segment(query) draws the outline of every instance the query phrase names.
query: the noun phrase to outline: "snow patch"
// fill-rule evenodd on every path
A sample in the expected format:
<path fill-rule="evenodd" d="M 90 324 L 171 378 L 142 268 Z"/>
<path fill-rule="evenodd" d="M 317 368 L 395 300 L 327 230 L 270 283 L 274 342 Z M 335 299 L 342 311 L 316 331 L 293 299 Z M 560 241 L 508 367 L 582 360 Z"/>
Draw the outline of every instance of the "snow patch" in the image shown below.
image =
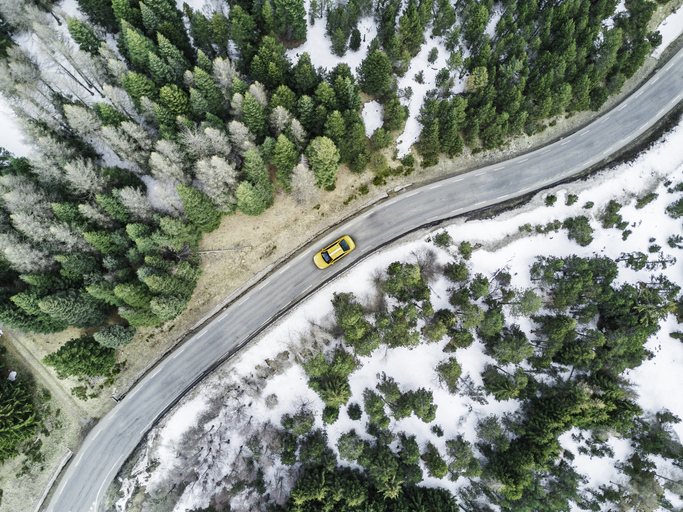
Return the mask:
<path fill-rule="evenodd" d="M 378 101 L 372 101 L 367 103 L 363 106 L 362 115 L 364 122 L 367 137 L 371 137 L 375 130 L 383 125 L 383 107 Z"/>

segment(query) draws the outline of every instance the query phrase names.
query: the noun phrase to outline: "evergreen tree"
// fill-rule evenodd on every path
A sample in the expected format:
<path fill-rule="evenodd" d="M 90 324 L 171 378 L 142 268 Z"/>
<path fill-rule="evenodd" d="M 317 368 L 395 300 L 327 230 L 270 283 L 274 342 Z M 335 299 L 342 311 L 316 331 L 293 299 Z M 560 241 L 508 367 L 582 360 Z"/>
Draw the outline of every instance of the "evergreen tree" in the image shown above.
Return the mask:
<path fill-rule="evenodd" d="M 185 212 L 189 221 L 195 224 L 199 230 L 209 233 L 220 227 L 221 215 L 214 205 L 209 197 L 203 192 L 187 185 L 179 184 L 177 188 Z"/>
<path fill-rule="evenodd" d="M 406 10 L 399 20 L 400 34 L 400 43 L 401 47 L 409 52 L 411 56 L 417 55 L 424 40 L 423 31 L 423 22 L 420 17 L 417 6 L 416 0 L 409 0 Z"/>
<path fill-rule="evenodd" d="M 189 112 L 189 99 L 186 93 L 174 84 L 164 86 L 160 89 L 159 94 L 160 102 L 172 115 L 177 116 L 187 115 Z"/>
<path fill-rule="evenodd" d="M 317 137 L 311 142 L 306 151 L 306 155 L 317 181 L 317 185 L 322 188 L 329 188 L 333 186 L 336 180 L 336 174 L 339 167 L 340 154 L 333 141 L 326 137 Z"/>
<path fill-rule="evenodd" d="M 259 140 L 266 136 L 267 131 L 267 120 L 265 110 L 264 108 L 251 94 L 247 93 L 244 98 L 244 102 L 242 108 L 242 121 L 257 138 Z"/>
<path fill-rule="evenodd" d="M 40 424 L 40 418 L 29 387 L 23 379 L 12 381 L 3 378 L 0 382 L 0 463 L 19 455 L 17 447 L 22 443 L 32 438 Z"/>
<path fill-rule="evenodd" d="M 389 93 L 391 87 L 392 73 L 392 68 L 391 63 L 386 53 L 376 48 L 363 60 L 357 71 L 361 88 L 365 92 L 370 95 L 377 96 L 383 96 Z"/>
<path fill-rule="evenodd" d="M 275 27 L 278 33 L 289 39 L 293 39 L 298 41 L 302 41 L 306 39 L 307 26 L 306 19 L 306 14 L 303 0 L 274 0 L 275 22 Z"/>
<path fill-rule="evenodd" d="M 91 26 L 75 18 L 67 17 L 67 24 L 69 32 L 74 41 L 79 45 L 80 50 L 89 53 L 94 56 L 99 55 L 99 50 L 102 40 L 98 38 Z"/>
<path fill-rule="evenodd" d="M 291 189 L 291 173 L 299 158 L 299 154 L 295 146 L 285 135 L 281 134 L 278 138 L 273 152 L 272 163 L 278 168 L 278 172 L 277 176 L 279 181 L 287 190 Z"/>
<path fill-rule="evenodd" d="M 54 367 L 59 377 L 63 379 L 69 376 L 84 376 L 93 377 L 107 375 L 116 361 L 116 354 L 115 349 L 102 346 L 91 336 L 81 336 L 81 337 L 69 340 L 57 351 L 45 356 L 42 361 L 45 365 Z"/>
<path fill-rule="evenodd" d="M 301 95 L 309 95 L 313 93 L 319 83 L 319 79 L 315 69 L 311 63 L 310 56 L 306 51 L 299 58 L 299 60 L 293 68 L 293 81 L 295 91 Z"/>
<path fill-rule="evenodd" d="M 439 124 L 438 120 L 435 120 L 423 127 L 418 145 L 420 154 L 423 158 L 422 167 L 430 167 L 436 165 L 441 151 L 439 140 Z"/>
<path fill-rule="evenodd" d="M 168 321 L 176 318 L 187 308 L 187 301 L 172 295 L 161 295 L 153 298 L 150 303 L 150 311 L 162 321 Z"/>
<path fill-rule="evenodd" d="M 258 185 L 253 185 L 247 181 L 242 181 L 238 187 L 235 193 L 237 201 L 237 208 L 244 213 L 248 215 L 258 216 L 272 205 L 272 192 L 267 191 Z"/>
<path fill-rule="evenodd" d="M 114 348 L 115 349 L 128 344 L 132 341 L 136 332 L 136 328 L 129 326 L 125 326 L 121 324 L 116 324 L 114 325 L 109 325 L 102 328 L 97 332 L 93 334 L 93 338 L 101 345 L 104 347 Z"/>

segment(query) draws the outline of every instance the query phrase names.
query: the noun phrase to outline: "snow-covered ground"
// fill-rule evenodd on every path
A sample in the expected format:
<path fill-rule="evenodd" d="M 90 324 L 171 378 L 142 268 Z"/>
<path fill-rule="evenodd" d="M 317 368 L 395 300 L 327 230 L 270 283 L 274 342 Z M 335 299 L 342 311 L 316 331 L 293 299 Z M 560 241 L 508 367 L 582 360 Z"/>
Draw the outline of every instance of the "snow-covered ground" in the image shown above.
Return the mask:
<path fill-rule="evenodd" d="M 677 183 L 683 180 L 683 126 L 679 126 L 654 147 L 634 161 L 603 172 L 587 180 L 564 185 L 538 194 L 529 204 L 489 220 L 468 222 L 462 217 L 446 227 L 456 243 L 466 240 L 482 246 L 473 253 L 471 272 L 489 276 L 504 267 L 513 275 L 512 286 L 529 287 L 529 267 L 537 255 L 577 255 L 587 257 L 598 253 L 614 259 L 624 252 L 646 251 L 653 237 L 665 254 L 678 257 L 682 262 L 661 271 L 672 281 L 682 284 L 683 252 L 668 247 L 666 240 L 672 234 L 681 233 L 681 221 L 670 218 L 664 212 L 665 207 L 682 195 L 668 193 L 663 183 L 667 179 Z M 332 315 L 331 299 L 335 292 L 352 292 L 362 301 L 373 294 L 372 275 L 393 261 L 414 261 L 415 255 L 427 249 L 437 250 L 440 264 L 452 260 L 452 255 L 427 241 L 439 228 L 414 240 L 396 244 L 378 253 L 315 294 L 271 329 L 229 369 L 225 368 L 217 372 L 150 435 L 157 440 L 150 456 L 159 463 L 155 470 L 137 474 L 138 481 L 152 491 L 167 481 L 177 468 L 180 442 L 198 420 L 206 429 L 220 427 L 220 422 L 201 419 L 214 399 L 254 372 L 254 368 L 285 350 L 289 350 L 316 325 L 324 325 Z M 439 385 L 433 368 L 444 358 L 443 341 L 438 343 L 421 345 L 416 348 L 379 349 L 373 356 L 360 358 L 363 366 L 350 376 L 351 402 L 362 403 L 362 389 L 374 389 L 380 372 L 395 378 L 402 390 L 426 387 L 433 390 L 438 409 L 434 423 L 427 425 L 413 416 L 399 421 L 392 420 L 391 430 L 415 434 L 422 448 L 429 439 L 442 451 L 446 439 L 460 432 L 470 443 L 476 440 L 475 427 L 477 420 L 488 414 L 500 414 L 517 408 L 517 401 L 497 402 L 490 396 L 485 406 L 465 396 L 450 394 Z M 661 325 L 661 331 L 646 344 L 655 357 L 626 374 L 638 395 L 638 403 L 648 415 L 665 408 L 683 418 L 683 396 L 671 391 L 679 388 L 683 354 L 683 345 L 668 334 L 681 328 L 670 315 Z M 307 378 L 300 366 L 294 365 L 282 374 L 271 377 L 257 395 L 244 398 L 252 424 L 272 423 L 278 426 L 282 414 L 296 412 L 304 403 L 317 412 L 316 427 L 326 428 L 331 446 L 335 446 L 338 436 L 354 427 L 360 436 L 366 436 L 360 422 L 350 420 L 344 407 L 337 422 L 325 427 L 321 419 L 322 401 L 307 385 Z M 589 487 L 620 481 L 622 477 L 614 467 L 614 461 L 627 459 L 631 449 L 627 440 L 609 439 L 615 457 L 597 458 L 579 454 L 571 431 L 561 437 L 562 445 L 576 454 L 574 464 L 578 472 L 589 477 Z M 235 447 L 244 444 L 243 429 L 230 434 L 230 448 L 214 460 L 213 477 L 188 485 L 174 510 L 179 512 L 207 506 L 212 492 L 219 493 Z M 519 227 L 527 223 L 540 224 L 577 215 L 588 215 L 594 230 L 594 242 L 583 248 L 568 239 L 565 231 L 543 234 L 519 232 Z M 490 358 L 484 354 L 482 344 L 476 341 L 471 347 L 455 352 L 465 377 L 468 373 L 475 384 L 481 384 L 480 373 Z M 618 229 L 601 229 L 598 217 L 612 198 L 624 205 L 620 212 L 632 233 L 625 241 Z M 442 278 L 432 285 L 432 300 L 435 310 L 448 305 L 447 282 Z M 637 272 L 621 265 L 618 282 L 634 282 L 647 279 L 646 270 Z M 455 482 L 426 477 L 422 485 L 446 487 L 453 491 L 467 483 L 464 477 Z M 635 209 L 636 198 L 653 191 L 660 195 L 643 209 Z M 437 439 L 430 430 L 432 424 L 439 424 L 447 435 Z M 270 409 L 265 405 L 265 396 L 277 394 L 278 404 Z M 544 199 L 550 192 L 559 198 L 553 207 L 546 207 Z M 266 470 L 266 480 L 279 474 L 277 463 Z M 564 203 L 569 193 L 580 197 L 573 206 Z M 683 423 L 672 427 L 683 440 Z M 582 207 L 590 201 L 596 205 L 590 209 Z M 125 500 L 121 500 L 118 510 L 125 510 Z M 674 496 L 667 491 L 667 497 L 677 504 Z M 132 480 L 123 483 L 130 489 Z"/>

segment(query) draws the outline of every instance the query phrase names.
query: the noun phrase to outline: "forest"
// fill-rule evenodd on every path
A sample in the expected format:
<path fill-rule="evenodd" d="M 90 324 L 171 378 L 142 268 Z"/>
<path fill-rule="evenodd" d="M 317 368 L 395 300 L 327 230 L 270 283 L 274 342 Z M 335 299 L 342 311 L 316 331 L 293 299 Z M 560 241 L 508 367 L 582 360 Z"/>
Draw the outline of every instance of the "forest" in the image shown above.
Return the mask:
<path fill-rule="evenodd" d="M 42 360 L 60 376 L 111 377 L 117 373 L 116 349 L 132 342 L 138 329 L 153 327 L 176 318 L 185 310 L 202 273 L 197 253 L 202 234 L 217 230 L 224 215 L 259 215 L 273 204 L 275 194 L 290 194 L 305 207 L 311 189 L 333 190 L 340 169 L 363 174 L 373 158 L 385 159 L 407 120 L 410 91 L 397 88 L 397 81 L 429 38 L 441 38 L 451 55 L 419 112 L 422 129 L 416 155 L 404 159 L 405 167 L 430 167 L 441 159 L 501 147 L 512 137 L 540 132 L 555 118 L 588 109 L 598 110 L 638 69 L 662 37 L 646 28 L 658 4 L 645 0 L 632 0 L 616 15 L 617 0 L 552 2 L 451 0 L 311 1 L 307 11 L 303 0 L 229 1 L 201 11 L 169 0 L 77 0 L 81 16 L 72 17 L 51 0 L 0 0 L 0 92 L 10 105 L 34 151 L 30 158 L 17 158 L 2 149 L 0 163 L 0 323 L 19 331 L 52 334 L 73 326 L 84 331 Z M 347 342 L 361 354 L 380 344 L 416 342 L 410 326 L 428 309 L 428 300 L 409 287 L 395 291 L 407 304 L 376 319 L 374 326 L 360 329 Z M 306 40 L 308 24 L 323 23 L 336 55 L 360 49 L 359 19 L 372 16 L 379 30 L 357 70 L 343 63 L 328 69 L 313 66 L 306 52 L 294 64 L 285 53 Z M 368 97 L 383 105 L 383 125 L 367 138 L 361 111 Z M 510 471 L 506 495 L 519 498 L 531 477 Z M 454 302 L 474 323 L 478 318 L 496 323 L 461 297 Z M 492 368 L 489 381 L 513 393 L 519 383 Z M 555 449 L 550 443 L 525 454 L 536 465 Z M 431 327 L 433 337 L 456 321 L 445 312 Z M 558 348 L 539 355 L 539 367 L 567 355 Z M 452 93 L 455 78 L 468 76 L 464 93 Z M 491 36 L 486 29 L 495 12 L 501 15 Z M 562 392 L 576 398 L 578 391 L 571 386 Z M 571 306 L 594 311 L 596 303 Z M 511 460 L 497 468 L 520 468 Z M 615 364 L 605 348 L 605 365 Z M 585 386 L 594 385 L 587 369 Z M 399 282 L 405 270 L 395 268 Z M 329 383 L 320 377 L 321 391 Z"/>
<path fill-rule="evenodd" d="M 226 396 L 256 399 L 267 386 L 255 383 L 253 373 L 229 387 L 219 401 L 228 410 L 217 414 L 243 436 L 242 446 L 229 458 L 209 454 L 193 462 L 205 473 L 204 465 L 227 467 L 215 476 L 234 501 L 226 508 L 219 503 L 200 512 L 257 508 L 287 511 L 358 510 L 404 511 L 415 510 L 462 510 L 468 512 L 602 510 L 635 511 L 680 510 L 666 498 L 665 491 L 682 496 L 683 447 L 673 427 L 682 420 L 666 409 L 647 414 L 639 405 L 627 373 L 655 355 L 644 346 L 660 331 L 660 323 L 670 315 L 683 322 L 682 289 L 660 272 L 677 263 L 675 257 L 664 257 L 655 243 L 647 252 L 624 254 L 615 259 L 600 255 L 538 256 L 527 270 L 531 286 L 523 289 L 513 284 L 512 269 L 502 268 L 489 275 L 473 272 L 476 248 L 466 240 L 456 245 L 446 230 L 432 236 L 431 243 L 448 251 L 451 260 L 441 265 L 432 250 L 413 252 L 411 262 L 396 261 L 372 273 L 372 292 L 361 299 L 349 291 L 332 294 L 332 325 L 315 322 L 310 332 L 255 372 L 266 379 L 299 364 L 322 405 L 309 401 L 280 417 L 280 425 L 261 423 L 249 412 L 224 402 Z M 405 385 L 406 375 L 380 372 L 360 394 L 352 391 L 352 377 L 375 359 L 390 359 L 389 351 L 408 347 L 419 361 L 419 350 L 430 345 L 441 347 L 441 356 L 432 369 L 438 385 L 413 388 Z M 445 424 L 434 397 L 436 386 L 472 404 L 517 403 L 516 410 L 502 414 L 476 414 L 476 442 L 469 441 L 455 425 Z M 614 457 L 609 438 L 625 439 L 630 449 L 616 464 L 619 477 L 592 488 L 573 460 L 582 453 L 594 458 Z M 458 360 L 467 349 L 481 343 L 487 357 L 478 386 Z M 627 229 L 616 199 L 601 208 L 602 230 Z M 200 424 L 182 443 L 218 446 L 223 442 Z M 456 495 L 433 485 L 434 479 L 462 482 Z M 292 492 L 282 497 L 283 474 L 277 463 L 291 470 Z M 436 282 L 446 279 L 447 307 L 434 310 L 442 287 Z M 404 420 L 412 415 L 429 427 L 429 437 Z M 674 220 L 682 216 L 679 197 L 665 209 Z M 185 457 L 180 457 L 178 470 L 193 482 Z M 636 209 L 645 207 L 657 194 L 638 197 Z M 265 396 L 267 408 L 278 407 L 276 394 Z M 636 267 L 640 272 L 636 281 L 623 277 Z M 677 250 L 677 234 L 669 238 L 669 248 Z M 571 431 L 571 448 L 559 439 Z M 199 421 L 211 425 L 217 420 L 209 414 Z M 668 189 L 674 195 L 683 188 L 678 184 Z M 591 245 L 569 237 L 570 244 Z M 567 203 L 575 203 L 578 196 L 568 195 Z M 420 382 L 434 380 L 428 375 L 421 375 Z M 558 199 L 548 194 L 546 204 Z M 429 476 L 429 487 L 419 486 Z"/>

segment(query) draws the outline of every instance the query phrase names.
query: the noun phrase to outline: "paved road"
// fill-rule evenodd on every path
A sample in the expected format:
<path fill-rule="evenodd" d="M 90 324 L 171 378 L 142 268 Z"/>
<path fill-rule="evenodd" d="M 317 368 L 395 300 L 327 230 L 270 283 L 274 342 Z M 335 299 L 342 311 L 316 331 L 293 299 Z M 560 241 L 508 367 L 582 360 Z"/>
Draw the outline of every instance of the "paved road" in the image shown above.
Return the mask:
<path fill-rule="evenodd" d="M 357 250 L 327 271 L 318 271 L 311 258 L 318 247 L 310 247 L 245 294 L 202 331 L 186 342 L 137 385 L 90 433 L 67 469 L 47 509 L 51 512 L 82 512 L 99 510 L 105 490 L 112 481 L 121 464 L 156 420 L 183 392 L 191 387 L 218 361 L 241 344 L 283 310 L 374 249 L 424 224 L 453 216 L 522 195 L 573 175 L 597 163 L 647 130 L 683 98 L 683 49 L 668 64 L 638 90 L 614 109 L 582 130 L 537 151 L 497 164 L 400 194 L 336 228 L 320 246 L 344 234 L 350 234 L 356 242 Z"/>

